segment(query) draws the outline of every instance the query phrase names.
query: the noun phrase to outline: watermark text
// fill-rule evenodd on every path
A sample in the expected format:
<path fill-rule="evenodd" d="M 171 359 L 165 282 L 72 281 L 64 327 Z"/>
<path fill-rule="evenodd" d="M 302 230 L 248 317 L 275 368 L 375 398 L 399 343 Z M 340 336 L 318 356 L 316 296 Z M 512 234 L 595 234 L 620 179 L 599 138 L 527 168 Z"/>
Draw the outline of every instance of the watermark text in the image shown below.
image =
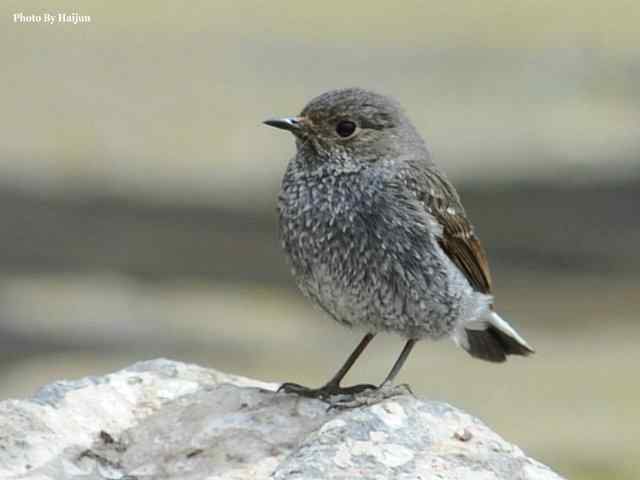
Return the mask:
<path fill-rule="evenodd" d="M 86 23 L 91 23 L 92 19 L 90 15 L 82 15 L 76 12 L 72 12 L 68 13 L 64 12 L 46 12 L 34 14 L 26 14 L 23 12 L 17 12 L 12 14 L 13 23 L 24 24 L 43 24 L 47 25 L 64 24 L 72 24 L 74 25 Z"/>

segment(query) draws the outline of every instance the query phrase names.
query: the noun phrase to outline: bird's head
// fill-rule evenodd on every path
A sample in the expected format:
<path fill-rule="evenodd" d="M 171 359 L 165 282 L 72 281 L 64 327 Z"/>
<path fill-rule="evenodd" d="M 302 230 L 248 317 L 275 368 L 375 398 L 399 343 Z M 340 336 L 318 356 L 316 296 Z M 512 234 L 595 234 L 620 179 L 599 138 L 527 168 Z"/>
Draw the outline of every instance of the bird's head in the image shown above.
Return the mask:
<path fill-rule="evenodd" d="M 373 163 L 381 159 L 392 159 L 414 152 L 426 152 L 426 145 L 398 103 L 390 98 L 361 88 L 348 88 L 327 92 L 311 100 L 298 116 L 271 119 L 263 122 L 267 125 L 289 131 L 295 135 L 299 154 L 319 162 L 361 163 Z"/>

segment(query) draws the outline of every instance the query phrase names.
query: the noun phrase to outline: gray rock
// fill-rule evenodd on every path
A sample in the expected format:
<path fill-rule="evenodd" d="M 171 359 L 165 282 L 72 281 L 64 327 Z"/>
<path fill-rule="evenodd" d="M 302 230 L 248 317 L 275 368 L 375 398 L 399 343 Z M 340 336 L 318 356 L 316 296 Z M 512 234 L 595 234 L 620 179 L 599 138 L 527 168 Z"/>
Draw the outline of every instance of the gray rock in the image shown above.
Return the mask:
<path fill-rule="evenodd" d="M 41 389 L 31 400 L 8 400 L 0 403 L 0 479 L 132 479 L 153 478 L 200 479 L 387 479 L 560 479 L 549 468 L 525 456 L 519 448 L 505 441 L 480 421 L 455 408 L 443 403 L 419 400 L 410 395 L 395 396 L 375 404 L 347 410 L 329 410 L 324 402 L 275 393 L 276 384 L 261 382 L 167 360 L 157 360 L 141 363 L 104 377 L 58 382 Z"/>

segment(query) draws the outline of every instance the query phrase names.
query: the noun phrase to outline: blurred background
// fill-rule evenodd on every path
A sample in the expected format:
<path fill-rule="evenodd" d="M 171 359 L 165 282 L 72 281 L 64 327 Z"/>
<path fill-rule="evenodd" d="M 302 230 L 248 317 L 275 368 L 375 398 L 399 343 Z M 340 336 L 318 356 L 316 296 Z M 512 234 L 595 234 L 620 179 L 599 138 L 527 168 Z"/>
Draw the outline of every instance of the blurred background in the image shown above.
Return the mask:
<path fill-rule="evenodd" d="M 438 161 L 457 185 L 491 259 L 499 309 L 537 349 L 537 355 L 498 366 L 475 361 L 448 342 L 420 344 L 400 375 L 419 395 L 449 402 L 478 416 L 511 441 L 566 476 L 585 479 L 640 478 L 639 340 L 640 274 L 640 7 L 633 1 L 508 1 L 462 2 L 408 1 L 402 3 L 265 1 L 4 1 L 0 6 L 0 220 L 0 398 L 30 396 L 38 386 L 58 379 L 103 374 L 136 361 L 162 356 L 266 380 L 319 384 L 332 375 L 361 337 L 343 329 L 308 304 L 295 289 L 277 239 L 275 201 L 281 176 L 294 148 L 291 136 L 260 125 L 267 116 L 296 114 L 309 99 L 328 89 L 358 85 L 396 96 L 426 136 Z M 379 336 L 348 377 L 351 382 L 381 381 L 403 344 L 401 338 Z M 90 15 L 91 23 L 46 25 L 13 23 L 13 13 Z"/>

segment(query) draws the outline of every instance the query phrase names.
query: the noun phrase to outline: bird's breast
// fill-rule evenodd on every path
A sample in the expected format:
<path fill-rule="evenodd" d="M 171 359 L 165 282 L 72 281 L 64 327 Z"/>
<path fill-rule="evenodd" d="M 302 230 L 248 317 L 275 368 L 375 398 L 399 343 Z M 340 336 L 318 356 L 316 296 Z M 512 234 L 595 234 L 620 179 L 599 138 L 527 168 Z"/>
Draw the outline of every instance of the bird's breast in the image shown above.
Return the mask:
<path fill-rule="evenodd" d="M 367 242 L 367 233 L 365 223 L 366 214 L 374 207 L 371 193 L 362 191 L 356 183 L 347 179 L 334 178 L 302 181 L 284 185 L 278 201 L 281 240 L 286 253 L 296 262 L 305 264 L 331 260 L 331 262 L 343 260 L 348 253 L 352 253 L 354 249 L 365 248 L 362 244 Z"/>
<path fill-rule="evenodd" d="M 364 178 L 357 174 L 315 178 L 285 177 L 278 204 L 282 245 L 293 268 L 294 275 L 300 280 L 338 284 L 343 287 L 355 284 L 374 283 L 383 276 L 391 282 L 399 281 L 420 283 L 429 276 L 430 264 L 436 261 L 432 246 L 435 242 L 428 219 L 412 207 L 405 198 L 393 196 L 394 190 L 377 178 Z"/>
<path fill-rule="evenodd" d="M 324 181 L 289 181 L 285 178 L 279 202 L 280 233 L 283 246 L 298 284 L 304 293 L 318 302 L 340 322 L 352 325 L 374 322 L 376 328 L 396 330 L 403 324 L 414 335 L 438 335 L 451 328 L 456 315 L 454 305 L 457 292 L 453 291 L 445 260 L 436 238 L 431 221 L 425 212 L 417 210 L 409 198 L 391 186 L 335 179 Z M 444 319 L 437 326 L 429 318 Z"/>

